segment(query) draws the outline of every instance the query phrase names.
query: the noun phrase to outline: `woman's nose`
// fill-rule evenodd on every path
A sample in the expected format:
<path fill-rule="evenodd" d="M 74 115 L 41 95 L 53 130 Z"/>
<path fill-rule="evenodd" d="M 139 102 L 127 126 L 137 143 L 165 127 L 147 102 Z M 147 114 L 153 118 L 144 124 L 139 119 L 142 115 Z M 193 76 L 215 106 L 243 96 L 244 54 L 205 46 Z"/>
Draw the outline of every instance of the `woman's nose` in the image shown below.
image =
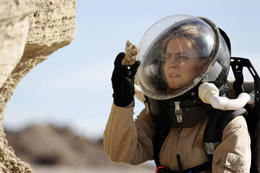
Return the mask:
<path fill-rule="evenodd" d="M 172 56 L 170 59 L 170 63 L 173 65 L 180 66 L 181 64 L 181 58 L 180 57 Z"/>

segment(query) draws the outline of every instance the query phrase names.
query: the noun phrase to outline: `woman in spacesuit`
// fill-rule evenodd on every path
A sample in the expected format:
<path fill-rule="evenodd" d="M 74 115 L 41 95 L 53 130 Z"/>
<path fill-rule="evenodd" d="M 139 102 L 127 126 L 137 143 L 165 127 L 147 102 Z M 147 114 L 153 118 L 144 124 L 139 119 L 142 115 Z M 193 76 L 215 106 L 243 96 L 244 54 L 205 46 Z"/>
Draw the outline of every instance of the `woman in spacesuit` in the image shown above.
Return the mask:
<path fill-rule="evenodd" d="M 116 57 L 114 70 L 112 76 L 113 97 L 114 101 L 104 134 L 104 147 L 105 151 L 113 161 L 134 164 L 139 164 L 149 160 L 155 160 L 157 167 L 157 172 L 211 172 L 215 173 L 226 172 L 249 172 L 251 160 L 250 139 L 246 122 L 243 116 L 236 116 L 224 126 L 220 142 L 209 142 L 205 141 L 205 132 L 211 117 L 216 111 L 211 107 L 200 100 L 198 96 L 198 88 L 201 83 L 206 82 L 214 83 L 220 91 L 220 95 L 226 95 L 228 89 L 227 84 L 227 77 L 230 65 L 230 52 L 227 41 L 217 27 L 208 19 L 182 15 L 168 16 L 155 24 L 145 33 L 138 47 L 141 49 L 138 55 L 138 60 L 133 65 L 128 67 L 121 64 L 125 54 L 121 53 Z M 146 107 L 135 120 L 133 119 L 134 99 L 134 82 L 135 76 L 144 94 Z"/>

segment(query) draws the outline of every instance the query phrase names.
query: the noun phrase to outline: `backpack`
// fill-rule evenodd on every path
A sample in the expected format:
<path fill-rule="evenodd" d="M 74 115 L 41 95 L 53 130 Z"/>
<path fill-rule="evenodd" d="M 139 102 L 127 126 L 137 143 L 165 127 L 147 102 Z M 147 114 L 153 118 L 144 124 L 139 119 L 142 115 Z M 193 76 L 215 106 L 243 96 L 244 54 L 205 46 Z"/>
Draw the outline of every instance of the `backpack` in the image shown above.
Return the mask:
<path fill-rule="evenodd" d="M 260 79 L 256 71 L 249 60 L 244 58 L 232 57 L 231 60 L 231 67 L 233 71 L 235 79 L 233 83 L 233 87 L 236 96 L 243 92 L 244 92 L 243 85 L 244 81 L 243 74 L 243 68 L 247 67 L 252 76 L 254 80 L 255 102 L 255 106 L 252 108 L 247 105 L 243 108 L 238 110 L 232 111 L 228 111 L 218 110 L 214 109 L 213 113 L 209 116 L 209 120 L 204 133 L 204 149 L 209 157 L 209 161 L 205 163 L 189 169 L 183 171 L 180 156 L 176 155 L 179 167 L 179 172 L 184 173 L 193 173 L 211 169 L 213 154 L 217 145 L 221 142 L 223 131 L 226 125 L 237 116 L 244 116 L 247 123 L 249 132 L 251 139 L 251 156 L 252 154 L 250 173 L 259 173 L 258 168 L 260 165 L 257 165 L 258 158 L 257 157 L 257 150 L 258 139 L 260 139 L 260 134 L 258 133 L 260 126 L 259 122 L 260 112 Z M 155 163 L 157 167 L 156 172 L 159 173 L 176 173 L 160 165 L 159 156 L 160 150 L 171 128 L 169 125 L 156 123 L 157 127 L 156 133 L 153 141 L 154 159 Z"/>

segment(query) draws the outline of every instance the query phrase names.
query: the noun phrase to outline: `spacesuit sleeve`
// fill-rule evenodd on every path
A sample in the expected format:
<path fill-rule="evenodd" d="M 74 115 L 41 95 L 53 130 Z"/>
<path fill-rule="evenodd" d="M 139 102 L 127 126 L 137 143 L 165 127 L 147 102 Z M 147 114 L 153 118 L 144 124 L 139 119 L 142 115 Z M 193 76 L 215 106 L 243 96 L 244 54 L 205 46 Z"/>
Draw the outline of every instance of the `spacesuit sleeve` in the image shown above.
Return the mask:
<path fill-rule="evenodd" d="M 104 133 L 104 149 L 106 153 L 107 153 L 111 160 L 118 162 L 123 162 L 131 164 L 139 164 L 149 160 L 153 159 L 153 150 L 152 139 L 154 135 L 155 131 L 155 126 L 152 122 L 150 118 L 145 112 L 145 109 L 139 114 L 136 120 L 133 119 L 133 106 L 129 107 L 119 107 L 113 104 L 111 111 Z"/>
<path fill-rule="evenodd" d="M 251 150 L 250 145 L 251 141 L 246 122 L 243 116 L 238 116 L 228 123 L 223 132 L 222 141 L 217 147 L 214 154 L 213 158 L 212 167 L 212 173 L 249 173 L 250 169 L 251 161 Z"/>

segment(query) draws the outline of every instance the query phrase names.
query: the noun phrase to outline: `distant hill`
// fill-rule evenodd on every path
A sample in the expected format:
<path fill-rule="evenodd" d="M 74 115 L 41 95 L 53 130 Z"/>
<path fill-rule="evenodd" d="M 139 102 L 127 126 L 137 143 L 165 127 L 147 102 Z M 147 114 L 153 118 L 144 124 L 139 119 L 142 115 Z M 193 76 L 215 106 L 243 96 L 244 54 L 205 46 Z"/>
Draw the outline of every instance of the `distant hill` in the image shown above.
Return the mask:
<path fill-rule="evenodd" d="M 65 127 L 63 128 L 58 128 L 52 125 L 33 125 L 25 129 L 17 132 L 5 130 L 9 143 L 15 150 L 16 155 L 23 160 L 28 162 L 32 164 L 49 165 L 56 165 L 79 166 L 109 166 L 116 165 L 111 162 L 103 151 L 102 140 L 98 142 L 94 142 L 82 137 L 75 135 L 71 129 Z"/>

